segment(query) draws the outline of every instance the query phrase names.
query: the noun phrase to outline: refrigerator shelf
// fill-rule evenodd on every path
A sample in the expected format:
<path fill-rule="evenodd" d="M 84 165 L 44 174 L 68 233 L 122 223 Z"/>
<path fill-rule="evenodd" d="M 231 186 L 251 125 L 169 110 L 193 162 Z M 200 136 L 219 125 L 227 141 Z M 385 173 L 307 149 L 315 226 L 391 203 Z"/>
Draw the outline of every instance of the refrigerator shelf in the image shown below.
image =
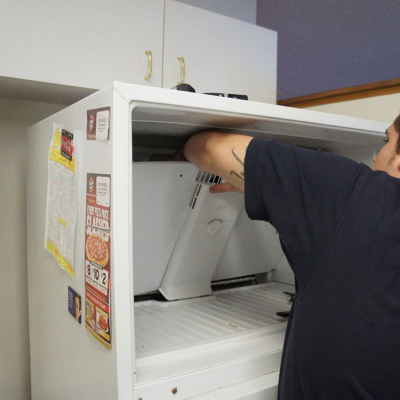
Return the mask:
<path fill-rule="evenodd" d="M 289 297 L 282 292 L 293 290 L 292 286 L 273 282 L 271 283 L 218 291 L 209 296 L 172 302 L 147 301 L 135 304 L 136 356 L 140 358 L 202 345 L 238 337 L 242 337 L 278 324 L 286 322 L 283 318 L 276 316 L 276 312 L 289 310 L 291 305 Z"/>

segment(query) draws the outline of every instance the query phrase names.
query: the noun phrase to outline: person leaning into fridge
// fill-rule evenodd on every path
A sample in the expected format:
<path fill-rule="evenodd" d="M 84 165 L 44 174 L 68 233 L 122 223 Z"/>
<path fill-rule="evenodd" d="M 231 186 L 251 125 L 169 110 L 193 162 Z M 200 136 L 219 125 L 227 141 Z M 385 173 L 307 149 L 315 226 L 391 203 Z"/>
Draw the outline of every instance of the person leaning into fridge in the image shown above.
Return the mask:
<path fill-rule="evenodd" d="M 397 377 L 400 361 L 400 114 L 386 131 L 385 144 L 376 158 L 372 168 L 337 155 L 283 144 L 270 140 L 217 132 L 205 132 L 192 135 L 179 153 L 199 168 L 220 175 L 226 182 L 210 187 L 212 193 L 231 191 L 244 193 L 247 214 L 251 219 L 269 221 L 278 232 L 283 250 L 295 275 L 296 297 L 289 318 L 283 353 L 279 386 L 279 400 L 324 399 L 400 399 L 400 381 Z"/>

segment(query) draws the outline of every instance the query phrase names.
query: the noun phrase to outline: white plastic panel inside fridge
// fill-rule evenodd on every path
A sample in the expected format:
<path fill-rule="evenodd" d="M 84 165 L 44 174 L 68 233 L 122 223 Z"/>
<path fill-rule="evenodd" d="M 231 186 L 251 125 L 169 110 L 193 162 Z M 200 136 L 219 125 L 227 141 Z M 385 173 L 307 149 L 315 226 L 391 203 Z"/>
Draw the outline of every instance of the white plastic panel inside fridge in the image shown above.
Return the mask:
<path fill-rule="evenodd" d="M 197 169 L 189 162 L 135 162 L 132 169 L 133 183 L 133 252 L 135 295 L 156 291 L 160 288 L 174 252 L 180 251 L 176 256 L 190 260 L 192 256 L 193 262 L 201 273 L 201 262 L 208 262 L 212 247 L 220 246 L 220 243 L 214 243 L 214 238 L 221 232 L 211 235 L 207 230 L 209 223 L 216 219 L 208 215 L 201 215 L 199 223 L 204 232 L 204 236 L 211 241 L 207 243 L 198 243 L 200 253 L 193 257 L 189 251 L 194 251 L 195 242 L 191 243 L 193 249 L 177 248 L 177 242 L 179 234 L 184 238 L 189 236 L 190 232 L 180 232 L 186 219 L 191 219 L 189 214 L 193 213 L 193 199 L 199 188 L 192 178 Z M 277 266 L 283 255 L 275 229 L 268 223 L 249 220 L 243 206 L 243 195 L 233 194 L 238 209 L 238 217 L 227 241 L 223 244 L 222 252 L 218 258 L 216 268 L 209 278 L 208 286 L 211 291 L 211 282 L 269 272 Z M 176 279 L 180 281 L 187 275 L 187 284 L 190 285 L 195 271 L 191 271 L 192 265 L 188 265 L 187 271 L 183 270 Z M 212 196 L 217 202 L 214 206 L 223 210 L 224 205 L 218 202 L 218 198 L 224 199 L 224 195 L 209 195 L 207 186 L 199 193 Z M 200 202 L 194 206 L 195 210 L 208 211 Z M 183 297 L 196 297 L 195 293 Z M 196 282 L 201 277 L 195 275 Z M 292 279 L 284 282 L 292 283 Z"/>

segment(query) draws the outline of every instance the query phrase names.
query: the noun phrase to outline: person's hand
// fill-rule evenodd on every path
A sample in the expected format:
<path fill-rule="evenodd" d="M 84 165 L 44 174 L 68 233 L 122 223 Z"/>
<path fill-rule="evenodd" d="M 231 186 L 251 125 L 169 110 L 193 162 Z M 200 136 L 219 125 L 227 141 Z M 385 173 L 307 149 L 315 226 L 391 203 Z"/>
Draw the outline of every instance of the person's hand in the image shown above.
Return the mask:
<path fill-rule="evenodd" d="M 244 190 L 237 187 L 228 182 L 224 183 L 222 183 L 211 186 L 210 189 L 209 189 L 211 193 L 218 193 L 231 192 L 244 193 Z"/>

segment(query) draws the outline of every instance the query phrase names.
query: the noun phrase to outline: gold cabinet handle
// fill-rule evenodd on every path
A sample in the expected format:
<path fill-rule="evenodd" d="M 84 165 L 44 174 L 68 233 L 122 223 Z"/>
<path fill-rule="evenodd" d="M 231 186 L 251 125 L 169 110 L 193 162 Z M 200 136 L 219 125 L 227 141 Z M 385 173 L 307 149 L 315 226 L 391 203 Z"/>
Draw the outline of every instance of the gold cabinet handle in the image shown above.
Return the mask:
<path fill-rule="evenodd" d="M 181 62 L 181 81 L 180 81 L 177 83 L 178 85 L 183 83 L 185 79 L 185 61 L 183 57 L 178 57 L 177 60 Z"/>
<path fill-rule="evenodd" d="M 152 72 L 152 55 L 151 51 L 147 50 L 149 51 L 145 51 L 145 53 L 148 57 L 148 77 L 147 75 L 144 79 L 147 81 L 151 78 Z"/>

